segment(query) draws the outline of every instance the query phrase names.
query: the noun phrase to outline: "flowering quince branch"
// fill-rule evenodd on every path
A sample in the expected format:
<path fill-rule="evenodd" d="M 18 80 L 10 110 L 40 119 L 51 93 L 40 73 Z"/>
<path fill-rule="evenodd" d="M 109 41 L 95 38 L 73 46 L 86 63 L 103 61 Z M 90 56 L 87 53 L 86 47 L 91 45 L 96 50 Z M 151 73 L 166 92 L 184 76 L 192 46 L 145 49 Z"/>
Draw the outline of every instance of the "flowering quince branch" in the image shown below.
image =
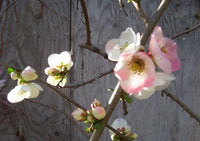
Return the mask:
<path fill-rule="evenodd" d="M 99 140 L 100 137 L 108 120 L 110 117 L 117 103 L 121 97 L 122 92 L 123 92 L 120 86 L 120 82 L 119 81 L 115 88 L 110 100 L 109 99 L 109 103 L 106 117 L 103 119 L 101 128 L 99 130 L 95 130 L 92 135 L 90 139 L 90 141 L 95 141 Z M 155 17 L 146 28 L 142 36 L 141 41 L 141 45 L 145 45 L 146 42 L 153 30 L 165 9 L 166 9 L 171 0 L 162 0 L 159 6 L 155 15 Z M 136 59 L 134 62 L 136 63 L 132 66 L 137 66 L 136 64 L 140 64 L 138 65 L 140 66 L 145 62 L 148 64 L 154 64 L 148 59 L 147 59 L 148 57 L 142 53 L 140 53 L 136 55 L 141 56 L 143 59 L 143 61 Z M 151 78 L 149 82 L 145 84 L 147 87 L 153 85 L 150 83 L 152 83 L 154 78 Z M 124 54 L 124 58 L 127 58 L 128 61 L 130 55 L 128 55 L 130 54 L 125 52 Z M 133 48 L 135 48 L 134 52 L 131 52 L 132 54 L 138 51 L 138 46 L 135 45 Z M 125 45 L 125 51 L 126 49 L 126 48 L 130 48 L 129 46 L 130 42 L 128 42 L 128 47 L 125 41 L 124 47 Z M 120 40 L 114 40 L 114 41 L 110 43 L 114 43 L 115 46 L 116 42 L 118 42 L 118 44 Z M 143 88 L 138 87 L 137 90 L 138 91 L 139 91 Z M 116 70 L 121 67 L 119 64 Z M 118 48 L 120 44 L 116 46 Z M 110 49 L 108 46 L 107 49 Z M 150 66 L 149 69 L 152 69 Z M 110 45 L 113 46 L 113 44 Z M 135 62 L 140 62 L 138 63 L 137 63 Z M 135 34 L 130 34 L 133 35 Z M 149 65 L 152 66 L 154 65 Z M 143 69 L 145 68 L 140 68 Z M 119 79 L 119 74 L 118 77 Z M 145 87 L 144 84 L 143 86 Z M 128 30 L 130 31 L 132 30 Z M 132 32 L 128 32 L 130 33 Z M 114 53 L 116 53 L 115 51 Z M 137 58 L 137 56 L 135 57 Z M 150 70 L 149 72 L 151 72 Z M 126 77 L 125 75 L 124 77 Z M 123 54 L 122 55 L 123 57 Z M 123 62 L 123 59 L 122 60 Z M 153 73 L 153 70 L 152 71 Z"/>
<path fill-rule="evenodd" d="M 194 112 L 186 105 L 172 94 L 170 93 L 166 90 L 162 90 L 162 95 L 165 95 L 169 97 L 183 108 L 189 115 L 197 121 L 199 122 L 200 125 L 200 117 Z"/>
<path fill-rule="evenodd" d="M 100 78 L 113 72 L 113 69 L 112 69 L 108 71 L 104 73 L 103 73 L 98 76 L 94 78 L 79 84 L 65 86 L 62 88 L 74 88 L 75 89 L 81 87 L 90 83 L 92 83 L 98 79 L 100 79 Z"/>
<path fill-rule="evenodd" d="M 200 24 L 199 24 L 195 26 L 194 26 L 191 28 L 183 32 L 179 33 L 178 34 L 171 37 L 171 39 L 174 39 L 186 34 L 187 34 L 199 28 L 200 28 Z"/>

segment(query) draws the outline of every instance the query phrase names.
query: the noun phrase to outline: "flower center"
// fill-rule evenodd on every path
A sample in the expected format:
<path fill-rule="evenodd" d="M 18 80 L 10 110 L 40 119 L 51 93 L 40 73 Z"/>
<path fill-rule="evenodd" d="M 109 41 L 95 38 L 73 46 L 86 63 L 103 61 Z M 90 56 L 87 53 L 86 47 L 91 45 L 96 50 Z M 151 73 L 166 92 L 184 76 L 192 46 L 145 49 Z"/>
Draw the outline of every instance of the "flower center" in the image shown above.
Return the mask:
<path fill-rule="evenodd" d="M 128 42 L 124 42 L 126 43 L 124 45 L 120 47 L 120 51 L 121 53 L 126 49 L 129 44 Z"/>
<path fill-rule="evenodd" d="M 167 51 L 164 45 L 163 47 L 162 45 L 161 50 L 163 53 L 167 53 Z"/>
<path fill-rule="evenodd" d="M 138 58 L 133 58 L 130 63 L 131 67 L 130 65 L 130 69 L 136 74 L 140 74 L 144 71 L 145 65 L 144 61 L 142 59 Z"/>

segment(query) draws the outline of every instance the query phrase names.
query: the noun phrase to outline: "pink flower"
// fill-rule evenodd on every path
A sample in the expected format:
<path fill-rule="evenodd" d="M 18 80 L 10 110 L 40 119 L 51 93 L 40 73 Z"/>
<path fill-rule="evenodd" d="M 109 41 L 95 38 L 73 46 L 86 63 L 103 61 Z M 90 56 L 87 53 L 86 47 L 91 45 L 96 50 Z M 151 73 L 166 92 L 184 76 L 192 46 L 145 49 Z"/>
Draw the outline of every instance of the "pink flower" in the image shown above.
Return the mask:
<path fill-rule="evenodd" d="M 105 117 L 106 113 L 104 107 L 96 107 L 92 109 L 92 113 L 95 118 L 99 120 L 103 119 Z"/>
<path fill-rule="evenodd" d="M 140 47 L 140 35 L 139 33 L 135 34 L 136 33 L 132 30 L 133 29 L 129 27 L 124 31 L 123 31 L 118 39 L 113 39 L 109 40 L 106 44 L 105 50 L 108 56 L 108 59 L 112 61 L 118 61 L 119 58 L 121 54 L 126 55 L 130 53 L 134 53 L 138 51 Z"/>
<path fill-rule="evenodd" d="M 72 112 L 72 116 L 73 116 L 75 120 L 82 121 L 86 120 L 87 116 L 87 113 L 83 110 L 79 108 L 78 108 Z"/>
<path fill-rule="evenodd" d="M 149 87 L 153 85 L 153 83 L 155 75 L 155 68 L 153 63 L 151 59 L 145 53 L 141 52 L 137 52 L 132 55 L 126 56 L 121 56 L 119 60 L 114 69 L 115 76 L 119 79 L 120 83 L 121 86 L 124 91 L 128 93 L 136 93 L 140 91 L 145 87 Z"/>
<path fill-rule="evenodd" d="M 156 26 L 151 36 L 151 38 L 149 48 L 150 52 L 152 55 L 156 63 L 164 72 L 169 73 L 170 73 L 179 69 L 180 67 L 180 63 L 179 59 L 177 55 L 177 44 L 172 40 L 168 38 L 163 37 L 163 34 L 161 28 L 162 27 Z"/>

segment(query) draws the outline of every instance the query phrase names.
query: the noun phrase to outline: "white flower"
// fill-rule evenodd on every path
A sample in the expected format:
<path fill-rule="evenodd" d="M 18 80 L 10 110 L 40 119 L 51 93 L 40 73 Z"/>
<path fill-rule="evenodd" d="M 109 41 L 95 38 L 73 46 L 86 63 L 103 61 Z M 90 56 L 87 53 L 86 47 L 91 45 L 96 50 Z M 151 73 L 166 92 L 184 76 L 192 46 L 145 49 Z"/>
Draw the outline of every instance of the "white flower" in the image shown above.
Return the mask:
<path fill-rule="evenodd" d="M 132 94 L 138 99 L 146 99 L 150 97 L 156 90 L 159 91 L 157 90 L 162 90 L 168 87 L 171 81 L 174 80 L 175 80 L 175 76 L 172 74 L 170 74 L 162 72 L 156 72 L 155 75 L 155 79 L 152 87 L 144 87 L 143 90 L 142 90 L 139 92 L 135 94 Z"/>
<path fill-rule="evenodd" d="M 127 123 L 127 121 L 122 118 L 119 118 L 117 119 L 113 122 L 111 126 L 115 129 L 119 131 L 120 132 L 127 132 L 125 133 L 131 132 L 131 128 Z M 112 136 L 116 134 L 114 132 L 110 130 L 110 135 Z"/>
<path fill-rule="evenodd" d="M 59 86 L 64 87 L 64 85 L 65 85 L 67 81 L 67 76 L 66 78 L 67 73 L 73 65 L 73 62 L 72 62 L 70 53 L 66 51 L 65 51 L 58 54 L 51 54 L 48 58 L 48 63 L 50 67 L 47 67 L 45 70 L 45 74 L 48 75 L 49 75 L 47 79 L 47 83 L 52 84 L 50 85 L 57 86 L 59 83 Z"/>
<path fill-rule="evenodd" d="M 112 61 L 118 61 L 119 57 L 121 54 L 126 55 L 134 53 L 138 51 L 140 47 L 140 35 L 139 33 L 135 34 L 136 33 L 132 30 L 133 29 L 129 27 L 124 31 L 122 32 L 119 38 L 120 39 L 112 39 L 108 41 L 106 45 L 105 50 L 107 54 L 109 59 Z"/>
<path fill-rule="evenodd" d="M 43 91 L 44 90 L 40 87 L 41 86 L 35 83 L 29 83 L 31 84 L 26 84 L 18 85 L 8 93 L 7 98 L 9 102 L 14 103 L 20 102 L 25 99 L 34 98 L 35 98 L 39 95 L 39 91 Z"/>
<path fill-rule="evenodd" d="M 25 81 L 29 81 L 34 80 L 38 78 L 37 74 L 35 73 L 36 71 L 32 68 L 29 66 L 28 66 L 21 72 L 21 76 Z"/>

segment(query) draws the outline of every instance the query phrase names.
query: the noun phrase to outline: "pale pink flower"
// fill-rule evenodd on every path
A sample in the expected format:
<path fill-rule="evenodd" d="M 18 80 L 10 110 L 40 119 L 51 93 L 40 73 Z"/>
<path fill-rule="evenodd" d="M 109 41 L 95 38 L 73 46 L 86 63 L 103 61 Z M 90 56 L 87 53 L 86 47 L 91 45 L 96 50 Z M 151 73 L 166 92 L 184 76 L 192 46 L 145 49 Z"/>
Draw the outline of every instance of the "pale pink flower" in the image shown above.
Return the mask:
<path fill-rule="evenodd" d="M 100 107 L 96 107 L 92 109 L 92 114 L 96 119 L 100 120 L 104 118 L 106 114 L 104 107 L 98 106 Z"/>
<path fill-rule="evenodd" d="M 156 63 L 164 72 L 169 73 L 170 73 L 179 69 L 180 67 L 180 63 L 179 59 L 177 55 L 177 45 L 174 41 L 169 38 L 163 37 L 163 34 L 161 28 L 162 27 L 156 26 L 151 36 L 151 38 L 149 46 L 149 50 L 153 57 Z"/>
<path fill-rule="evenodd" d="M 115 129 L 119 131 L 120 132 L 130 132 L 131 131 L 131 127 L 128 125 L 127 121 L 122 118 L 119 118 L 115 119 L 111 126 Z M 110 130 L 110 132 L 111 136 L 112 134 L 116 134 L 114 132 Z"/>
<path fill-rule="evenodd" d="M 118 61 L 119 57 L 122 53 L 125 55 L 129 54 L 130 53 L 134 53 L 138 51 L 140 47 L 140 35 L 139 33 L 135 34 L 135 32 L 131 29 L 133 28 L 128 27 L 126 30 L 122 32 L 119 38 L 120 39 L 113 39 L 109 40 L 106 44 L 105 50 L 107 54 L 109 59 L 112 61 Z"/>
<path fill-rule="evenodd" d="M 120 58 L 114 69 L 115 76 L 119 79 L 120 83 L 121 86 L 124 91 L 128 93 L 136 93 L 140 91 L 145 87 L 149 87 L 153 85 L 154 78 L 155 74 L 155 69 L 154 65 L 152 61 L 145 53 L 141 52 L 137 52 L 132 55 L 120 57 Z"/>
<path fill-rule="evenodd" d="M 28 66 L 21 72 L 21 76 L 25 81 L 29 81 L 34 80 L 38 78 L 37 74 L 35 73 L 36 71 L 32 68 L 29 66 Z"/>
<path fill-rule="evenodd" d="M 86 120 L 87 116 L 87 113 L 83 110 L 79 108 L 77 108 L 77 109 L 73 111 L 71 115 L 73 116 L 75 120 L 82 121 Z"/>

